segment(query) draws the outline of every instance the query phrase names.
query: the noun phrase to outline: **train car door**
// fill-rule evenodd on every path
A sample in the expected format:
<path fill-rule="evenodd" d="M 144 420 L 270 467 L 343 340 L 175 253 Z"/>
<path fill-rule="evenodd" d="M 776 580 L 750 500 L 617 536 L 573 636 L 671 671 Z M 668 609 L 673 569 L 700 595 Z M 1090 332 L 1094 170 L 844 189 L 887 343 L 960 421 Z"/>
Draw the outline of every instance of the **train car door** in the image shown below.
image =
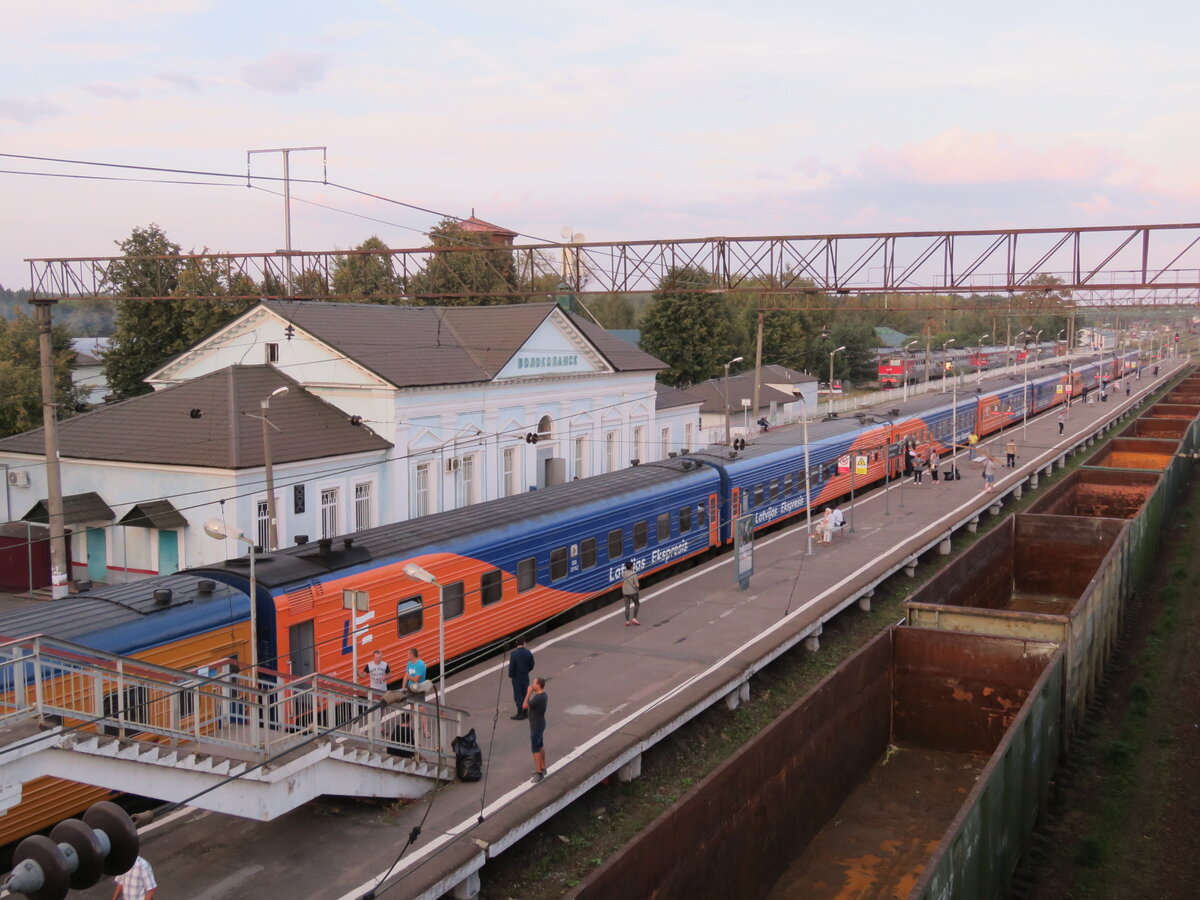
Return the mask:
<path fill-rule="evenodd" d="M 313 619 L 289 626 L 289 647 L 291 672 L 294 677 L 302 677 L 313 674 L 316 670 L 315 633 Z"/>
<path fill-rule="evenodd" d="M 718 495 L 714 493 L 708 497 L 709 546 L 720 546 L 720 536 L 719 532 L 720 524 L 719 501 Z"/>

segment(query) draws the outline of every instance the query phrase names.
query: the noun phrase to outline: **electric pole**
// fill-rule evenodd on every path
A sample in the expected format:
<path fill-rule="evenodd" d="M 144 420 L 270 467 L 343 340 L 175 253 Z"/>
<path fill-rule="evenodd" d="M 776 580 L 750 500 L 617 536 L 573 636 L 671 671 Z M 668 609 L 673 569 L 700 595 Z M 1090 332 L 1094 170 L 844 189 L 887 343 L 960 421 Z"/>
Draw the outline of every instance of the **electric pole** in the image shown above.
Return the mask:
<path fill-rule="evenodd" d="M 282 153 L 283 162 L 285 250 L 287 258 L 285 277 L 285 285 L 288 296 L 294 295 L 293 286 L 290 202 L 290 175 L 289 160 L 291 152 L 312 151 L 321 151 L 323 155 L 323 182 L 327 184 L 327 148 L 323 146 L 312 146 L 253 150 L 247 150 L 247 187 L 250 187 L 250 158 L 252 154 L 271 153 Z"/>
<path fill-rule="evenodd" d="M 47 478 L 47 509 L 50 534 L 52 600 L 67 596 L 70 577 L 65 536 L 65 524 L 57 428 L 57 404 L 55 400 L 55 386 L 52 341 L 52 307 L 58 300 L 50 298 L 34 298 L 29 301 L 35 308 L 38 333 L 45 459 Z"/>

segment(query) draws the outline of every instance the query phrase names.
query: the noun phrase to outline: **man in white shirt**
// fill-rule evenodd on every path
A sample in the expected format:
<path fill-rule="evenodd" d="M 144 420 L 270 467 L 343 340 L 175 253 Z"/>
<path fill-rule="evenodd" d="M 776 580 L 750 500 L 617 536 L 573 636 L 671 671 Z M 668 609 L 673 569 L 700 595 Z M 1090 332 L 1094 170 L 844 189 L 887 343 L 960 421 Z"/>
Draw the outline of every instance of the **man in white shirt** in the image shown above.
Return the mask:
<path fill-rule="evenodd" d="M 113 900 L 152 900 L 156 892 L 157 887 L 151 866 L 145 859 L 139 856 L 132 867 L 124 874 L 115 876 L 114 880 L 116 885 Z"/>
<path fill-rule="evenodd" d="M 364 671 L 369 677 L 370 689 L 376 691 L 386 691 L 390 672 L 390 665 L 384 661 L 380 650 L 375 650 L 372 659 L 364 667 Z"/>

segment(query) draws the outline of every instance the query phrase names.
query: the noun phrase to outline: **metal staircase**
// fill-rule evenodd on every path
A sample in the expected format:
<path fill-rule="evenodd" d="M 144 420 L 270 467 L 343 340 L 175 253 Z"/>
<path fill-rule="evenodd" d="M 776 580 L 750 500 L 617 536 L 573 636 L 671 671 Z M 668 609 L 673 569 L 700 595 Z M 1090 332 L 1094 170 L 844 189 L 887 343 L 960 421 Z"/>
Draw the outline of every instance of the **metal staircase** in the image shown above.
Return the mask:
<path fill-rule="evenodd" d="M 226 659 L 186 672 L 100 652 L 55 638 L 36 636 L 0 644 L 0 812 L 20 802 L 20 784 L 40 776 L 52 776 L 267 821 L 323 794 L 414 799 L 428 791 L 434 781 L 453 778 L 452 740 L 460 731 L 465 712 L 413 699 L 383 707 L 378 692 L 319 674 L 297 677 L 260 668 L 257 674 L 241 670 L 236 660 Z"/>

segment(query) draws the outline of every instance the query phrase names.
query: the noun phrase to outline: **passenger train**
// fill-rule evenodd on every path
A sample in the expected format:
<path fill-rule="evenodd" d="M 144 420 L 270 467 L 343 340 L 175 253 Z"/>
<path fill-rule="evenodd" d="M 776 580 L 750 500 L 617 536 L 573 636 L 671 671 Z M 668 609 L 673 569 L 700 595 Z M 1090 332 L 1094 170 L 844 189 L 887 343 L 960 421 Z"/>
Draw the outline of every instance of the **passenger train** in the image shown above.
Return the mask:
<path fill-rule="evenodd" d="M 257 560 L 258 658 L 284 674 L 303 675 L 316 671 L 353 681 L 353 657 L 379 649 L 397 672 L 408 648 L 416 647 L 425 661 L 438 662 L 439 618 L 444 608 L 445 656 L 451 660 L 493 646 L 508 636 L 617 589 L 626 559 L 643 575 L 712 553 L 732 543 L 732 521 L 751 513 L 755 530 L 773 526 L 903 471 L 901 447 L 907 441 L 944 453 L 973 434 L 984 437 L 1029 414 L 1033 415 L 1120 376 L 1138 357 L 1135 352 L 1077 365 L 982 393 L 925 395 L 924 410 L 905 416 L 830 419 L 811 427 L 806 479 L 804 446 L 788 434 L 766 438 L 736 454 L 709 449 L 586 479 L 364 531 L 341 538 L 285 548 Z M 191 571 L 245 591 L 249 589 L 249 560 L 245 557 Z M 411 562 L 435 576 L 437 586 L 415 580 L 403 572 Z M 360 630 L 355 648 L 352 630 Z"/>
<path fill-rule="evenodd" d="M 1066 346 L 1055 341 L 1048 341 L 1012 349 L 1004 345 L 963 348 L 939 348 L 931 350 L 928 376 L 932 379 L 975 370 L 985 371 L 1011 364 L 1022 364 L 1032 353 L 1036 359 L 1062 354 Z M 877 379 L 881 387 L 886 388 L 918 383 L 926 381 L 926 362 L 924 350 L 920 350 L 907 354 L 893 348 L 883 348 L 876 351 Z"/>

